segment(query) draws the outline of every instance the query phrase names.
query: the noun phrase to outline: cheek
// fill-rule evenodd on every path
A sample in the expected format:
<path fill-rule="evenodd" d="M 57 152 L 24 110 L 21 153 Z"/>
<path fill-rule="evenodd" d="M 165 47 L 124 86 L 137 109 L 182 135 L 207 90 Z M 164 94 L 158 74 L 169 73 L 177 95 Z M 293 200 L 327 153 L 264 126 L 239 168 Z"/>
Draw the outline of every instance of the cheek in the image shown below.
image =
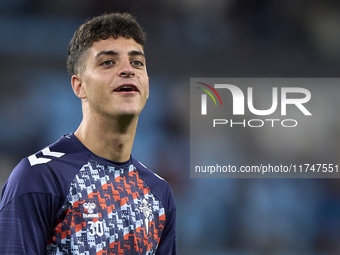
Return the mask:
<path fill-rule="evenodd" d="M 144 76 L 140 77 L 140 75 L 138 78 L 141 85 L 142 85 L 142 89 L 143 89 L 147 96 L 148 98 L 149 92 L 149 78 L 147 77 L 142 77 Z"/>
<path fill-rule="evenodd" d="M 104 95 L 105 84 L 107 83 L 103 77 L 95 77 L 91 76 L 87 81 L 87 96 L 98 97 L 99 95 L 99 97 Z"/>

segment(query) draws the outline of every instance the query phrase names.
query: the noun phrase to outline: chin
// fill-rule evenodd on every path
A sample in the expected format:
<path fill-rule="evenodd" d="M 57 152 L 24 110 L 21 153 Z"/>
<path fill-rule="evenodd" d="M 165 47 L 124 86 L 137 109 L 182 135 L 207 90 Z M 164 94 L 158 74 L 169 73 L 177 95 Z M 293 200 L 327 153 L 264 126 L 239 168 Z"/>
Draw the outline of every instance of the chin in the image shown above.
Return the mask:
<path fill-rule="evenodd" d="M 138 117 L 141 111 L 139 110 L 126 110 L 126 109 L 121 111 L 115 112 L 114 116 L 115 114 L 115 116 L 124 117 Z"/>
<path fill-rule="evenodd" d="M 124 116 L 124 115 L 129 116 L 138 116 L 141 112 L 144 107 L 136 106 L 132 106 L 130 105 L 125 107 L 123 106 L 120 108 L 115 110 L 115 112 L 117 115 Z"/>

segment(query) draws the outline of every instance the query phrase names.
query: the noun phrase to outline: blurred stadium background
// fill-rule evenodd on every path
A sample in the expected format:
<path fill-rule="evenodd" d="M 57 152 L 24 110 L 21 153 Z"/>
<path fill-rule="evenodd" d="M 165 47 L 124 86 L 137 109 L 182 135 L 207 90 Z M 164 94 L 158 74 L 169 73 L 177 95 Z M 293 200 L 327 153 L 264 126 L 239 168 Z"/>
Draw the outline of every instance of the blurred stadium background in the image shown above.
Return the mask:
<path fill-rule="evenodd" d="M 133 151 L 133 155 L 158 174 L 168 180 L 173 189 L 178 209 L 178 250 L 180 255 L 302 255 L 331 255 L 340 253 L 340 180 L 333 179 L 189 179 L 189 77 L 338 77 L 340 68 L 340 4 L 335 1 L 322 0 L 285 0 L 281 1 L 259 0 L 165 0 L 161 1 L 141 0 L 0 0 L 0 187 L 4 184 L 11 171 L 21 158 L 30 155 L 58 139 L 61 135 L 73 132 L 81 121 L 81 104 L 73 94 L 66 68 L 67 45 L 73 33 L 84 20 L 101 13 L 115 11 L 128 11 L 134 13 L 149 35 L 146 50 L 151 93 L 145 110 L 142 114 Z M 338 155 L 339 123 L 331 122 L 333 116 L 329 113 L 327 128 L 320 133 L 320 149 L 326 154 Z M 245 135 L 242 148 L 257 141 Z M 252 156 L 252 152 L 243 150 L 243 157 Z M 303 144 L 299 144 L 299 149 L 308 151 Z"/>

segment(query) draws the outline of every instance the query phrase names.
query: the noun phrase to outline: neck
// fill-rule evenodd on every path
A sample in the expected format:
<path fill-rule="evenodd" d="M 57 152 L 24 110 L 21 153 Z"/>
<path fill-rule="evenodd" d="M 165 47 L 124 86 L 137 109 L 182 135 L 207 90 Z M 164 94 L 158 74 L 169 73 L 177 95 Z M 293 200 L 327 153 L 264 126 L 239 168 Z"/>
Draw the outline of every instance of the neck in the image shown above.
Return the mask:
<path fill-rule="evenodd" d="M 75 133 L 75 135 L 90 151 L 99 156 L 117 162 L 124 162 L 130 159 L 131 152 L 138 121 L 138 117 L 134 116 L 120 116 L 116 118 L 101 118 L 97 117 L 84 118 Z"/>

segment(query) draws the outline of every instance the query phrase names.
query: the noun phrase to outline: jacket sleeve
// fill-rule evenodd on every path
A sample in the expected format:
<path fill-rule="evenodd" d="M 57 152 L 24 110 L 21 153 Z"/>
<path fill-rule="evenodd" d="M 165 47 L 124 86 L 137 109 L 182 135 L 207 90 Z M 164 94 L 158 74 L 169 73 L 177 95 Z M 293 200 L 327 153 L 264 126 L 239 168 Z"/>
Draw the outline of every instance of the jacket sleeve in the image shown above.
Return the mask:
<path fill-rule="evenodd" d="M 53 225 L 54 217 L 53 212 L 55 212 L 57 208 L 54 208 L 56 198 L 52 195 L 48 194 L 32 193 L 27 193 L 14 198 L 8 203 L 0 208 L 0 248 L 1 254 L 22 255 L 36 255 L 45 254 L 49 234 Z M 4 196 L 3 199 L 7 199 Z"/>
<path fill-rule="evenodd" d="M 57 185 L 54 177 L 45 164 L 39 164 L 32 167 L 27 159 L 23 159 L 14 169 L 2 190 L 0 206 L 0 253 L 7 255 L 22 255 L 31 254 L 37 255 L 44 254 L 47 244 L 49 234 L 53 227 L 53 223 L 55 220 L 61 200 L 61 196 L 53 190 L 57 190 Z"/>
<path fill-rule="evenodd" d="M 167 209 L 166 212 L 166 223 L 162 233 L 161 238 L 156 251 L 156 255 L 177 255 L 177 248 L 176 225 L 176 207 L 172 190 L 170 186 L 166 181 L 164 186 L 166 191 L 167 192 L 164 192 L 166 198 L 168 199 L 164 200 L 163 200 Z"/>

